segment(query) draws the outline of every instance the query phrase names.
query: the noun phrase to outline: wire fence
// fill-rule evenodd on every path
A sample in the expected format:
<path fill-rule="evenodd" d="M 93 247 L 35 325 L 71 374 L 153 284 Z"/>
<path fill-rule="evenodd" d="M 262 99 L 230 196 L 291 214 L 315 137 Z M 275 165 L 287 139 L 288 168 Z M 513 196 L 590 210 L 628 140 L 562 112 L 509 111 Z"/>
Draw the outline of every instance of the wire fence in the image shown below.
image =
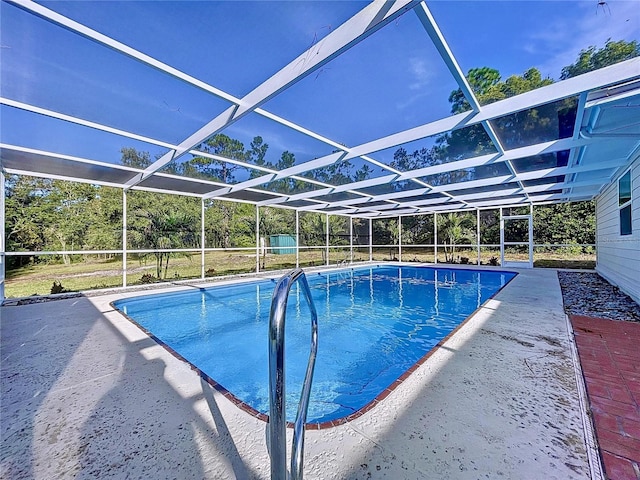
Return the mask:
<path fill-rule="evenodd" d="M 500 266 L 503 255 L 507 261 L 524 261 L 528 259 L 528 245 L 524 248 L 504 246 L 502 252 L 499 244 L 446 244 L 422 243 L 357 244 L 350 238 L 343 245 L 300 245 L 218 248 L 134 249 L 22 251 L 5 253 L 5 257 L 28 257 L 30 261 L 26 267 L 6 271 L 5 294 L 6 298 L 49 294 L 56 290 L 76 291 L 137 286 L 148 284 L 202 280 L 218 277 L 276 271 L 299 267 L 348 266 L 373 261 L 380 262 L 391 261 Z M 596 258 L 596 245 L 571 243 L 553 244 L 533 244 L 533 266 L 593 268 Z M 69 263 L 59 263 L 64 255 Z"/>

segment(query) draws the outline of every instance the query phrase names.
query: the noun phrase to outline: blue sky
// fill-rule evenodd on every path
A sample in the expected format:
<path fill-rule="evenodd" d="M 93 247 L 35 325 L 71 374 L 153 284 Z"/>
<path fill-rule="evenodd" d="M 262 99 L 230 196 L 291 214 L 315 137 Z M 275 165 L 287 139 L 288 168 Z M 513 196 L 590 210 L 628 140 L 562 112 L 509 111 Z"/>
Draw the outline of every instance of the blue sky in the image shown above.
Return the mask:
<path fill-rule="evenodd" d="M 71 2 L 43 2 L 47 7 L 80 22 L 236 96 L 242 96 L 364 7 L 367 2 L 267 2 L 112 2 L 77 1 Z M 32 16 L 3 2 L 1 13 L 2 96 L 177 143 L 225 109 L 230 104 Z M 350 146 L 449 115 L 448 95 L 456 86 L 415 16 L 411 11 L 263 106 L 267 109 Z M 591 45 L 602 46 L 607 39 L 640 39 L 638 2 L 611 0 L 603 8 L 594 0 L 573 1 L 497 2 L 436 1 L 427 3 L 463 70 L 486 65 L 498 69 L 504 78 L 535 66 L 546 76 L 558 79 L 562 67 L 573 62 L 580 50 Z M 2 107 L 1 141 L 104 161 L 117 163 L 121 146 L 130 146 L 159 155 L 163 149 L 93 131 L 86 135 L 81 128 Z M 271 160 L 275 162 L 285 148 L 293 151 L 300 162 L 329 153 L 332 148 L 252 114 L 224 131 L 248 145 L 254 135 L 262 135 L 270 146 Z"/>

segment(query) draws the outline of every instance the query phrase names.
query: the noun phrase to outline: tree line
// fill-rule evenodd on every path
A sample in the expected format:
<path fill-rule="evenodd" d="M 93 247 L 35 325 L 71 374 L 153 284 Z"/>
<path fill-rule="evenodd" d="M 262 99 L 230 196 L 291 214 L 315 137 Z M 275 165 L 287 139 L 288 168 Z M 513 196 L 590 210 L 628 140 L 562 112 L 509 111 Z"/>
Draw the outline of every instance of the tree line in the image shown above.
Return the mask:
<path fill-rule="evenodd" d="M 5 182 L 6 205 L 5 226 L 7 251 L 117 250 L 122 248 L 123 190 L 110 187 L 25 176 L 9 175 Z M 200 199 L 183 196 L 137 191 L 128 191 L 127 196 L 127 249 L 200 248 Z M 576 114 L 576 98 L 516 113 L 492 122 L 500 140 L 507 149 L 572 135 Z M 449 162 L 496 151 L 481 124 L 437 136 L 423 147 L 410 152 L 400 146 L 395 152 L 390 166 L 405 171 Z M 255 247 L 256 216 L 255 205 L 208 199 L 205 212 L 206 248 Z M 590 202 L 574 205 L 559 204 L 536 208 L 536 243 L 594 243 L 594 208 Z M 471 69 L 466 76 L 479 101 L 483 105 L 553 83 L 535 68 L 503 80 L 497 70 L 485 67 Z M 296 164 L 295 154 L 284 150 L 277 161 L 268 160 L 269 145 L 257 135 L 248 147 L 238 140 L 218 133 L 197 147 L 202 152 L 277 170 Z M 195 155 L 184 161 L 170 163 L 164 172 L 227 183 L 233 183 L 262 175 L 260 170 L 243 171 L 243 167 L 204 156 Z M 562 69 L 560 78 L 565 79 L 637 56 L 640 52 L 639 42 L 609 41 L 601 48 L 591 47 L 581 52 L 574 63 Z M 301 174 L 307 178 L 337 185 L 368 179 L 374 172 L 368 165 L 357 167 L 347 160 Z M 502 175 L 505 167 L 501 162 L 485 166 L 434 175 L 421 179 L 431 185 L 440 185 Z M 295 212 L 287 209 L 260 208 L 260 236 L 291 232 L 295 223 Z M 323 245 L 325 241 L 325 216 L 306 212 L 300 218 L 301 245 Z M 429 216 L 414 216 L 403 220 L 403 243 L 430 243 Z M 568 151 L 513 161 L 515 169 L 525 169 L 532 163 L 536 168 L 567 165 Z M 149 153 L 125 147 L 121 150 L 121 165 L 146 169 L 153 161 Z M 398 236 L 397 221 L 375 221 L 374 226 L 374 243 L 393 243 Z M 281 179 L 260 188 L 294 195 L 309 188 L 307 182 L 295 179 Z M 330 216 L 331 241 L 338 245 L 348 243 L 347 218 Z M 453 235 L 446 241 L 457 242 L 468 236 L 476 215 L 462 215 L 463 223 L 451 219 Z M 489 243 L 498 243 L 499 228 L 494 217 L 483 214 L 481 224 Z M 453 114 L 467 111 L 471 108 L 461 91 L 456 89 L 449 97 Z M 368 223 L 355 219 L 356 244 L 368 244 Z M 37 259 L 12 255 L 7 260 L 7 269 L 17 268 L 30 261 L 44 261 L 44 256 Z M 170 255 L 160 252 L 155 254 L 158 278 L 166 271 Z M 393 183 L 385 187 L 391 192 L 411 188 L 410 181 Z M 47 260 L 71 262 L 66 253 Z M 449 227 L 443 223 L 441 236 L 446 239 Z"/>

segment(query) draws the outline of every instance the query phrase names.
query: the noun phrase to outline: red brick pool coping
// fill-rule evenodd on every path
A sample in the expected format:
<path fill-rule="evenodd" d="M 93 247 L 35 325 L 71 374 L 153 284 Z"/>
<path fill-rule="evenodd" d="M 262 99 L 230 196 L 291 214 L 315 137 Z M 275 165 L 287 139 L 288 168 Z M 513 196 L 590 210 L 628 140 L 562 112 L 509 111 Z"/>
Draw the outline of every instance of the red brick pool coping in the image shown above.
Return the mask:
<path fill-rule="evenodd" d="M 606 478 L 613 480 L 640 480 L 640 323 L 612 320 L 575 315 L 569 315 L 574 332 L 575 339 L 586 387 L 600 453 L 603 462 Z"/>

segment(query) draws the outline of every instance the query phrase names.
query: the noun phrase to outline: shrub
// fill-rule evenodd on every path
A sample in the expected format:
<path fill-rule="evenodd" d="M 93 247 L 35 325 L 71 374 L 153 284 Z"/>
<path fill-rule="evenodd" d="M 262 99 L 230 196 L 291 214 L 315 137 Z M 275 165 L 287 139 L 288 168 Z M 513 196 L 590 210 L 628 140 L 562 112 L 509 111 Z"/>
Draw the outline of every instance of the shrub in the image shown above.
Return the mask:
<path fill-rule="evenodd" d="M 143 274 L 140 280 L 140 283 L 145 284 L 154 283 L 158 280 L 151 274 L 146 273 L 148 274 Z"/>
<path fill-rule="evenodd" d="M 493 256 L 489 259 L 489 260 L 488 264 L 492 266 L 497 266 L 499 265 L 499 261 L 497 257 Z"/>
<path fill-rule="evenodd" d="M 581 255 L 583 251 L 583 247 L 579 245 L 572 241 L 568 245 L 561 248 L 560 252 L 564 255 L 572 257 Z"/>
<path fill-rule="evenodd" d="M 467 257 L 460 257 L 460 264 L 464 264 L 465 265 L 469 264 L 469 258 Z"/>
<path fill-rule="evenodd" d="M 50 293 L 53 294 L 65 293 L 69 291 L 63 287 L 61 283 L 62 282 L 56 281 L 54 280 Z"/>

